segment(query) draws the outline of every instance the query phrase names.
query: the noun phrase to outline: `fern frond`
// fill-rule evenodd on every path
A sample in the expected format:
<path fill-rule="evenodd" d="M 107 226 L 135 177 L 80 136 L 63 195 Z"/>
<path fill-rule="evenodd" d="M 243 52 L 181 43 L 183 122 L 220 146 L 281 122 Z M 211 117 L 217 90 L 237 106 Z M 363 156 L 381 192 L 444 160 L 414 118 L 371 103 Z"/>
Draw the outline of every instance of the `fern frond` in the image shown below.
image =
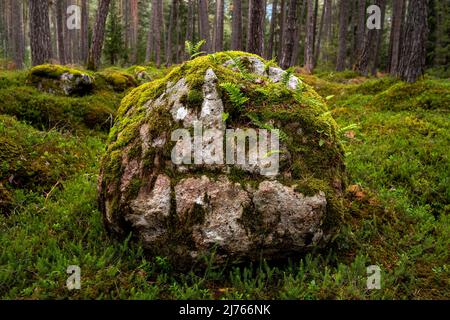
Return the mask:
<path fill-rule="evenodd" d="M 244 104 L 250 99 L 244 95 L 241 91 L 238 85 L 235 84 L 230 82 L 226 82 L 219 85 L 227 92 L 229 98 L 233 105 L 239 108 L 243 108 Z"/>

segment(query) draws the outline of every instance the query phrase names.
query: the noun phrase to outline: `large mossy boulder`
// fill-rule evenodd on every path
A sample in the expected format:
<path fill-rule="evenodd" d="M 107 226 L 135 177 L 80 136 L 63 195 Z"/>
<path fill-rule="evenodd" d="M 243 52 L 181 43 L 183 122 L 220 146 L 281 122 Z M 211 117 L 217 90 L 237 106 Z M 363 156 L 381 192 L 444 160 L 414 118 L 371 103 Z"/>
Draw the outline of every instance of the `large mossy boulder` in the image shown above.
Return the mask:
<path fill-rule="evenodd" d="M 187 267 L 213 253 L 217 262 L 282 258 L 323 246 L 332 238 L 340 224 L 342 213 L 341 199 L 345 176 L 342 148 L 337 138 L 336 125 L 323 99 L 300 79 L 257 56 L 241 52 L 224 52 L 197 58 L 174 68 L 166 77 L 143 85 L 135 89 L 123 100 L 109 138 L 109 144 L 103 160 L 99 180 L 99 204 L 108 230 L 117 236 L 128 236 L 131 232 L 150 254 L 166 256 L 179 267 Z M 252 144 L 244 134 L 244 149 L 245 163 L 224 164 L 219 161 L 210 161 L 219 154 L 215 138 L 225 136 L 232 128 L 241 133 L 253 130 L 259 134 L 268 129 L 278 139 L 279 145 L 270 143 L 271 149 L 251 164 Z M 191 140 L 178 139 L 176 132 L 183 129 L 193 133 L 201 122 L 206 133 L 198 146 L 202 161 L 182 162 L 176 157 Z M 279 163 L 278 170 L 264 170 L 275 162 Z"/>
<path fill-rule="evenodd" d="M 94 79 L 88 72 L 84 72 L 59 65 L 46 64 L 44 65 L 40 65 L 32 68 L 28 76 L 28 83 L 34 86 L 41 91 L 49 93 L 70 96 L 79 95 L 80 96 L 86 95 L 91 93 L 94 87 Z"/>

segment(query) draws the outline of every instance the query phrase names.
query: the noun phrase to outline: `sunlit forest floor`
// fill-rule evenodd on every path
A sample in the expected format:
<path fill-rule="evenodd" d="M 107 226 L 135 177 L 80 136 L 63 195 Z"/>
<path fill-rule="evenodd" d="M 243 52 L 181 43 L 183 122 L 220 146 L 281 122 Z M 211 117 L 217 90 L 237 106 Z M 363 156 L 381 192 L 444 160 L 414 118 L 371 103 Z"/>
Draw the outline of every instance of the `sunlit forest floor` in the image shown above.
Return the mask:
<path fill-rule="evenodd" d="M 299 75 L 305 82 L 311 84 L 327 101 L 331 112 L 341 128 L 340 133 L 346 152 L 346 163 L 350 179 L 347 192 L 345 223 L 334 241 L 327 249 L 281 262 L 262 262 L 257 264 L 218 268 L 211 263 L 207 271 L 182 274 L 175 272 L 164 257 L 147 258 L 137 244 L 130 241 L 119 242 L 107 237 L 96 202 L 96 185 L 100 159 L 106 143 L 108 124 L 95 116 L 116 109 L 124 93 L 99 92 L 92 96 L 80 98 L 67 98 L 41 93 L 25 84 L 26 72 L 0 72 L 0 163 L 1 181 L 12 180 L 16 188 L 11 191 L 0 184 L 0 195 L 4 211 L 11 214 L 0 214 L 0 299 L 46 299 L 50 298 L 129 299 L 450 299 L 449 235 L 450 231 L 450 164 L 449 160 L 450 130 L 450 81 L 428 77 L 415 84 L 409 85 L 381 75 L 377 78 L 361 78 L 351 72 L 321 72 L 314 75 Z M 381 290 L 366 289 L 366 268 L 369 264 L 381 267 Z M 81 290 L 68 291 L 66 285 L 68 265 L 79 265 L 81 269 Z"/>

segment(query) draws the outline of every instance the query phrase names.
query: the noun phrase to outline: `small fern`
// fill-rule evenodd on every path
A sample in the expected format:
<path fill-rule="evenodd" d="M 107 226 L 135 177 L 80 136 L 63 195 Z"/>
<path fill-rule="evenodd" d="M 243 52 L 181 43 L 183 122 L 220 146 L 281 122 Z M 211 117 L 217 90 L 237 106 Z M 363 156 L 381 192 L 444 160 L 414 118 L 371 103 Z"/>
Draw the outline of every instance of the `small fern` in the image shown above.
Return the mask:
<path fill-rule="evenodd" d="M 233 67 L 237 68 L 239 72 L 246 80 L 250 80 L 252 79 L 252 75 L 251 74 L 248 70 L 247 68 L 239 58 L 232 57 L 231 55 L 227 54 L 226 54 L 228 58 L 232 61 L 231 67 Z"/>
<path fill-rule="evenodd" d="M 280 129 L 275 128 L 274 126 L 268 123 L 266 123 L 262 122 L 255 114 L 248 113 L 247 116 L 252 122 L 254 125 L 262 129 L 269 130 L 267 131 L 271 131 L 275 130 L 278 131 L 278 135 L 280 140 L 282 141 L 286 141 L 288 140 L 288 136 L 285 132 Z"/>
<path fill-rule="evenodd" d="M 206 42 L 205 40 L 201 40 L 194 45 L 191 41 L 186 41 L 185 44 L 186 53 L 189 55 L 191 60 L 205 53 L 204 51 L 200 51 L 202 47 Z"/>
<path fill-rule="evenodd" d="M 268 61 L 265 65 L 265 72 L 268 72 L 270 67 L 276 67 L 278 66 L 276 60 L 277 62 L 277 58 L 275 56 L 274 58 Z"/>
<path fill-rule="evenodd" d="M 282 76 L 281 80 L 284 85 L 286 85 L 288 84 L 291 77 L 292 75 L 293 77 L 294 72 L 292 67 L 290 68 L 288 68 L 282 75 Z"/>
<path fill-rule="evenodd" d="M 244 95 L 241 91 L 238 85 L 235 84 L 230 82 L 226 82 L 219 85 L 227 92 L 229 98 L 233 105 L 239 108 L 242 108 L 249 99 L 249 98 Z"/>

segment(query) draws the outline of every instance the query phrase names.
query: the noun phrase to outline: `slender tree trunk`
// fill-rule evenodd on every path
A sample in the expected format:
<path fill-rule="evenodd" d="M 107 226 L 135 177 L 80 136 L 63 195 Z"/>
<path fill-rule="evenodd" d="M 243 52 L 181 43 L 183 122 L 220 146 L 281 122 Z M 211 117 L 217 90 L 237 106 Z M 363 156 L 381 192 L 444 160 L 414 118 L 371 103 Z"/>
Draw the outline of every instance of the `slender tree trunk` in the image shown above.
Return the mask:
<path fill-rule="evenodd" d="M 427 13 L 428 9 L 427 4 L 427 0 L 409 0 L 408 12 L 404 35 L 404 39 L 401 51 L 399 67 L 399 75 L 403 80 L 411 83 L 417 81 L 419 77 L 423 75 L 426 61 L 426 43 L 428 32 L 428 28 Z"/>
<path fill-rule="evenodd" d="M 280 27 L 279 34 L 278 53 L 277 54 L 278 58 L 278 62 L 281 63 L 283 52 L 284 43 L 285 25 L 285 20 L 286 4 L 286 0 L 281 0 L 280 10 L 279 19 L 279 23 Z"/>
<path fill-rule="evenodd" d="M 166 57 L 166 66 L 170 66 L 172 64 L 173 58 L 173 50 L 172 52 L 173 44 L 172 46 L 173 27 L 175 23 L 176 19 L 177 11 L 176 13 L 177 7 L 176 0 L 172 0 L 172 6 L 171 4 L 170 14 L 167 33 Z"/>
<path fill-rule="evenodd" d="M 137 64 L 138 56 L 138 35 L 139 19 L 138 0 L 129 0 L 130 2 L 130 15 L 131 19 L 130 24 L 130 35 L 131 63 L 133 64 Z"/>
<path fill-rule="evenodd" d="M 194 9 L 195 3 L 191 0 L 189 0 L 188 4 L 187 21 L 186 32 L 186 36 L 185 40 L 187 41 L 194 42 L 195 26 Z M 185 53 L 184 58 L 189 60 L 188 53 Z"/>
<path fill-rule="evenodd" d="M 198 0 L 199 21 L 200 31 L 200 38 L 206 41 L 205 48 L 206 52 L 208 52 L 208 53 L 212 51 L 211 41 L 210 30 L 209 20 L 208 5 L 208 1 L 206 0 Z"/>
<path fill-rule="evenodd" d="M 317 28 L 318 13 L 319 1 L 317 0 L 315 0 L 314 8 L 313 21 L 313 41 L 312 45 L 313 49 L 313 57 L 315 53 L 316 36 L 317 30 Z"/>
<path fill-rule="evenodd" d="M 294 46 L 294 42 L 296 41 L 295 36 L 296 27 L 297 23 L 297 0 L 290 0 L 288 11 L 288 15 L 285 28 L 284 41 L 280 66 L 285 69 L 290 67 L 291 63 Z"/>
<path fill-rule="evenodd" d="M 398 64 L 400 56 L 400 52 L 402 44 L 402 29 L 405 13 L 405 0 L 396 0 L 393 5 L 392 26 L 390 38 L 389 53 L 389 72 L 393 75 L 397 75 L 398 71 Z"/>
<path fill-rule="evenodd" d="M 320 56 L 321 46 L 321 41 L 322 41 L 324 25 L 325 13 L 326 8 L 324 3 L 322 10 L 320 24 L 318 33 L 318 37 L 315 51 L 314 56 L 314 66 L 317 65 Z"/>
<path fill-rule="evenodd" d="M 361 55 L 363 50 L 364 42 L 366 27 L 366 18 L 365 20 L 366 12 L 366 0 L 358 0 L 357 13 L 357 20 L 356 41 L 356 50 L 357 56 Z"/>
<path fill-rule="evenodd" d="M 157 6 L 156 0 L 152 0 L 151 5 L 151 15 L 149 25 L 149 30 L 147 35 L 146 56 L 146 61 L 147 63 L 151 61 L 152 60 L 154 45 L 154 40 L 155 26 Z"/>
<path fill-rule="evenodd" d="M 297 13 L 297 21 L 294 39 L 294 45 L 293 52 L 290 65 L 292 66 L 297 64 L 299 61 L 300 47 L 300 43 L 304 38 L 304 36 L 302 40 L 302 37 L 303 21 L 305 10 L 306 12 L 306 1 L 308 0 L 301 0 L 302 5 L 301 8 L 298 8 Z M 305 28 L 305 37 L 306 35 L 306 26 Z M 298 4 L 297 7 L 299 7 Z"/>
<path fill-rule="evenodd" d="M 242 50 L 242 42 L 243 44 L 242 35 L 243 31 L 242 26 L 242 5 L 241 0 L 233 0 L 232 26 L 232 36 L 231 49 L 234 50 Z"/>
<path fill-rule="evenodd" d="M 271 59 L 273 55 L 274 44 L 275 32 L 278 3 L 278 0 L 274 0 L 272 6 L 271 22 L 270 27 L 268 44 L 265 56 L 267 59 Z"/>
<path fill-rule="evenodd" d="M 263 55 L 263 43 L 264 39 L 263 37 L 264 7 L 264 0 L 250 0 L 249 7 L 249 20 L 247 38 L 247 51 L 259 55 Z"/>
<path fill-rule="evenodd" d="M 64 4 L 62 1 L 56 1 L 56 9 L 57 31 L 57 43 L 58 51 L 59 63 L 63 65 L 67 64 L 66 63 L 65 50 L 64 28 L 63 25 L 65 23 L 65 19 Z"/>
<path fill-rule="evenodd" d="M 156 0 L 156 8 L 155 31 L 155 61 L 158 68 L 161 64 L 162 41 L 163 16 L 163 0 Z"/>
<path fill-rule="evenodd" d="M 24 56 L 25 44 L 23 26 L 23 3 L 20 1 L 12 1 L 11 5 L 12 23 L 12 30 L 14 42 L 14 56 L 15 68 L 19 69 L 23 68 L 24 62 Z"/>
<path fill-rule="evenodd" d="M 34 66 L 46 63 L 52 59 L 51 42 L 49 19 L 49 6 L 47 1 L 37 0 L 29 0 L 30 28 L 30 39 L 32 63 Z"/>
<path fill-rule="evenodd" d="M 214 51 L 218 52 L 223 50 L 223 45 L 224 23 L 224 0 L 216 0 L 216 13 L 215 26 L 214 47 Z"/>
<path fill-rule="evenodd" d="M 81 14 L 81 61 L 86 62 L 88 54 L 89 48 L 88 42 L 89 34 L 89 5 L 88 0 L 82 0 L 81 5 L 82 3 Z"/>
<path fill-rule="evenodd" d="M 384 29 L 384 24 L 386 9 L 386 0 L 377 0 L 376 3 L 380 8 L 381 10 L 381 29 L 377 30 L 376 31 L 376 46 L 374 51 L 374 55 L 371 73 L 373 74 L 371 75 L 376 75 L 378 66 L 379 64 L 379 59 L 382 41 Z"/>
<path fill-rule="evenodd" d="M 332 0 L 325 0 L 324 5 L 325 12 L 324 15 L 324 41 L 326 45 L 324 57 L 327 62 L 329 61 L 330 57 L 330 51 L 332 36 Z"/>
<path fill-rule="evenodd" d="M 92 43 L 89 53 L 87 66 L 89 70 L 96 70 L 98 67 L 100 62 L 103 45 L 104 41 L 105 31 L 105 26 L 111 0 L 101 0 L 98 7 Z"/>
<path fill-rule="evenodd" d="M 314 47 L 314 15 L 313 0 L 307 0 L 307 20 L 306 24 L 307 28 L 305 40 L 305 48 L 304 61 L 305 71 L 308 73 L 312 73 L 314 66 L 313 45 Z"/>
<path fill-rule="evenodd" d="M 347 35 L 349 7 L 349 0 L 340 0 L 339 7 L 339 31 L 338 48 L 338 52 L 336 68 L 337 71 L 343 71 L 345 68 L 345 63 L 347 51 Z"/>

